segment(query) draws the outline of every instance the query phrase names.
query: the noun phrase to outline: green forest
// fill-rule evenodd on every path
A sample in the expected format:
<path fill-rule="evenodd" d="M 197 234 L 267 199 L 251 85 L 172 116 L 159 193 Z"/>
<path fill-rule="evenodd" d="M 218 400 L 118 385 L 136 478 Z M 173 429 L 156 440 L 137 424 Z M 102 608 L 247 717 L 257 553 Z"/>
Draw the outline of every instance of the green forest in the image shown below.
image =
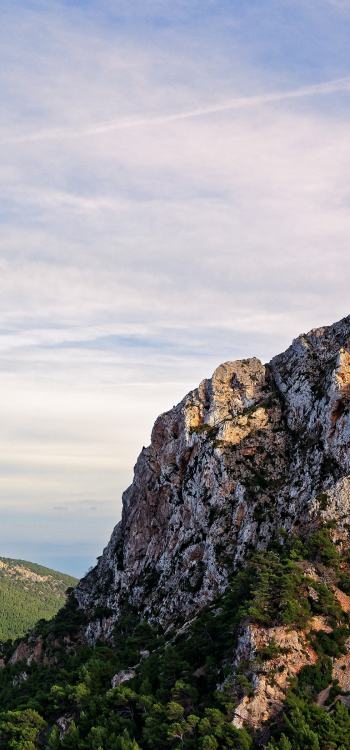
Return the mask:
<path fill-rule="evenodd" d="M 23 635 L 41 619 L 51 619 L 65 603 L 67 588 L 75 585 L 76 579 L 72 577 L 30 562 L 0 557 L 0 640 L 5 640 Z"/>
<path fill-rule="evenodd" d="M 44 639 L 51 663 L 46 666 L 16 664 L 0 671 L 1 714 L 0 719 L 0 748 L 8 750 L 62 750 L 220 750 L 251 750 L 262 747 L 272 750 L 348 750 L 350 746 L 350 713 L 346 705 L 347 697 L 332 676 L 332 660 L 346 651 L 346 642 L 350 634 L 348 614 L 341 609 L 334 595 L 334 584 L 346 592 L 350 589 L 349 562 L 346 554 L 340 555 L 328 529 L 320 529 L 303 541 L 289 538 L 274 544 L 267 551 L 254 554 L 246 567 L 234 575 L 226 592 L 204 610 L 179 634 L 166 634 L 139 620 L 136 612 L 126 608 L 116 625 L 112 644 L 98 643 L 94 648 L 78 643 L 77 636 L 87 617 L 77 609 L 74 597 L 70 596 L 65 606 L 51 622 L 39 622 L 35 633 Z M 235 708 L 244 695 L 251 695 L 253 690 L 246 664 L 232 680 L 232 661 L 240 626 L 246 622 L 301 628 L 315 615 L 322 615 L 329 625 L 328 632 L 310 632 L 310 640 L 317 654 L 317 662 L 302 669 L 291 682 L 283 711 L 259 733 L 236 728 L 231 723 Z M 132 666 L 135 672 L 134 678 L 113 688 L 110 681 L 115 674 Z M 304 568 L 311 561 L 326 582 L 311 585 Z M 326 688 L 330 688 L 326 706 L 317 706 L 317 695 Z M 259 653 L 260 664 L 272 657 L 275 646 L 271 644 L 270 653 Z M 10 654 L 14 644 L 3 644 L 3 656 Z"/>

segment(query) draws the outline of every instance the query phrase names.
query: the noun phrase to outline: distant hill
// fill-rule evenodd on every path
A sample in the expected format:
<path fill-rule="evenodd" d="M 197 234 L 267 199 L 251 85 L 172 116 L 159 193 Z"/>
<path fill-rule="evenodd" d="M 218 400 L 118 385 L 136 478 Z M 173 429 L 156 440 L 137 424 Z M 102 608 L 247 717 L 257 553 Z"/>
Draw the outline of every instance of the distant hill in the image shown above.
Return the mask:
<path fill-rule="evenodd" d="M 76 585 L 77 580 L 73 577 L 27 561 L 0 557 L 0 640 L 6 640 L 10 638 L 16 638 L 22 635 L 40 619 L 53 617 L 65 602 L 65 592 L 67 588 Z"/>

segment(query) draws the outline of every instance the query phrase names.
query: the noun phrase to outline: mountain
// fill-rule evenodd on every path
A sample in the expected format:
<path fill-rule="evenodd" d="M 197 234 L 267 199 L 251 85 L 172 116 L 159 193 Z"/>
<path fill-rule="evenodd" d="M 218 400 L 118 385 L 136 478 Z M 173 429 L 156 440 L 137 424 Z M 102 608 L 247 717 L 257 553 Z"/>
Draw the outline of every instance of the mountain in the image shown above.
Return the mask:
<path fill-rule="evenodd" d="M 341 750 L 350 747 L 350 316 L 335 324 L 298 337 L 285 352 L 265 364 L 255 358 L 224 363 L 176 406 L 156 420 L 150 446 L 143 449 L 136 464 L 133 483 L 124 493 L 122 518 L 94 569 L 78 583 L 65 606 L 50 623 L 40 623 L 25 639 L 3 649 L 3 668 L 0 673 L 0 699 L 5 712 L 0 720 L 0 749 L 22 734 L 30 737 L 34 747 L 121 750 L 265 748 L 272 750 Z"/>
<path fill-rule="evenodd" d="M 333 520 L 341 531 L 345 529 L 349 510 L 350 432 L 349 408 L 350 394 L 350 355 L 347 348 L 350 337 L 350 317 L 333 326 L 319 329 L 296 339 L 288 350 L 265 365 L 255 358 L 223 364 L 195 390 L 188 394 L 180 404 L 158 418 L 153 429 L 151 445 L 142 451 L 136 464 L 134 481 L 123 497 L 123 516 L 97 566 L 77 585 L 76 596 L 80 607 L 91 613 L 91 621 L 86 636 L 92 641 L 101 634 L 99 622 L 92 619 L 95 605 L 113 610 L 103 625 L 107 636 L 126 600 L 149 620 L 165 627 L 179 625 L 225 589 L 230 575 L 253 549 L 265 549 L 279 528 L 289 533 L 302 527 L 317 516 L 325 521 Z"/>
<path fill-rule="evenodd" d="M 66 589 L 76 585 L 77 580 L 72 577 L 30 562 L 0 557 L 0 640 L 13 639 L 25 634 L 39 620 L 43 618 L 48 619 L 52 618 L 64 604 L 66 599 Z"/>

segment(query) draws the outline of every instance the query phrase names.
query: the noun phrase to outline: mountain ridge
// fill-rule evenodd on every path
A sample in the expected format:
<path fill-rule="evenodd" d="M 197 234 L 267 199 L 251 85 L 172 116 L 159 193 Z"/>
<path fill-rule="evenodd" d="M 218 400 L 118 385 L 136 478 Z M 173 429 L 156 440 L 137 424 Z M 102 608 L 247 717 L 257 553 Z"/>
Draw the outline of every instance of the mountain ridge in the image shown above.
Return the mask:
<path fill-rule="evenodd" d="M 349 421 L 350 355 L 347 350 L 350 338 L 350 320 L 349 316 L 332 326 L 315 329 L 296 338 L 288 349 L 265 365 L 255 358 L 225 363 L 217 368 L 210 380 L 205 380 L 176 406 L 156 419 L 150 446 L 142 450 L 135 468 L 134 482 L 123 495 L 123 515 L 95 569 L 82 579 L 74 593 L 82 609 L 98 604 L 116 612 L 125 592 L 134 589 L 135 607 L 144 607 L 145 617 L 165 623 L 182 611 L 186 617 L 217 594 L 224 590 L 227 579 L 226 568 L 243 560 L 249 545 L 264 546 L 278 526 L 288 529 L 319 512 L 318 494 L 329 490 L 329 509 L 320 513 L 343 524 L 336 507 L 339 498 L 349 509 Z M 206 567 L 203 585 L 194 574 L 189 593 L 182 589 L 183 575 L 202 566 Z M 157 589 L 170 584 L 168 595 L 162 590 L 162 603 L 157 591 L 146 592 L 147 579 L 157 581 Z M 228 566 L 215 548 L 218 539 L 225 546 Z M 94 641 L 94 627 L 92 622 L 87 637 Z M 96 625 L 97 638 L 102 633 Z"/>
<path fill-rule="evenodd" d="M 67 588 L 76 585 L 77 579 L 72 576 L 67 575 L 41 565 L 20 559 L 10 558 L 0 556 L 0 640 L 14 639 L 25 634 L 40 618 L 52 618 L 65 603 L 65 592 Z"/>
<path fill-rule="evenodd" d="M 132 483 L 123 496 L 123 514 L 98 562 L 70 594 L 66 605 L 51 622 L 40 624 L 24 639 L 3 651 L 5 667 L 0 673 L 0 693 L 8 710 L 0 722 L 0 744 L 13 736 L 13 708 L 21 705 L 20 720 L 33 726 L 34 747 L 109 750 L 193 750 L 250 750 L 263 747 L 271 750 L 342 750 L 350 745 L 350 437 L 350 315 L 334 325 L 316 329 L 295 339 L 287 350 L 265 365 L 255 358 L 224 363 L 176 406 L 156 419 L 150 445 L 140 452 Z M 34 704 L 40 713 L 28 715 Z"/>

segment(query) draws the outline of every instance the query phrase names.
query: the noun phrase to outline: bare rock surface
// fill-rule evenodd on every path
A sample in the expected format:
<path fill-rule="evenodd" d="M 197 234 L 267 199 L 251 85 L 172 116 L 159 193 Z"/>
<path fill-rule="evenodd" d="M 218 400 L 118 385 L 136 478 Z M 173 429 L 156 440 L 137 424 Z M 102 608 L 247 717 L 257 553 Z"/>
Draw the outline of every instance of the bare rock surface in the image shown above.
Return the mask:
<path fill-rule="evenodd" d="M 254 624 L 250 624 L 241 630 L 233 665 L 233 674 L 237 673 L 243 663 L 252 685 L 253 694 L 244 696 L 236 708 L 233 723 L 239 728 L 245 725 L 257 728 L 275 716 L 281 709 L 293 676 L 297 675 L 305 666 L 315 664 L 318 656 L 308 641 L 308 633 L 309 629 L 330 632 L 331 630 L 322 618 L 313 618 L 310 622 L 308 630 L 296 629 L 286 626 L 264 627 Z M 272 645 L 276 652 L 275 656 L 263 660 L 259 660 L 259 654 Z"/>
<path fill-rule="evenodd" d="M 69 714 L 67 714 L 60 717 L 56 720 L 56 725 L 59 731 L 59 736 L 60 740 L 64 739 L 64 738 L 68 731 L 71 725 L 74 720 L 73 716 Z"/>
<path fill-rule="evenodd" d="M 347 644 L 347 652 L 335 660 L 333 667 L 333 679 L 338 681 L 340 687 L 342 691 L 346 692 L 350 692 L 350 639 L 348 639 Z"/>
<path fill-rule="evenodd" d="M 112 688 L 115 688 L 122 684 L 131 680 L 136 676 L 136 672 L 135 669 L 131 668 L 130 669 L 124 670 L 121 671 L 114 675 L 111 681 L 111 684 Z"/>
<path fill-rule="evenodd" d="M 226 587 L 229 575 L 253 548 L 265 548 L 277 528 L 295 530 L 318 515 L 335 520 L 340 534 L 348 522 L 350 506 L 350 316 L 332 326 L 318 329 L 296 339 L 289 348 L 265 366 L 256 358 L 224 363 L 176 406 L 156 419 L 150 446 L 142 450 L 136 465 L 133 483 L 124 493 L 122 517 L 97 565 L 79 584 L 75 591 L 78 603 L 90 616 L 85 638 L 92 643 L 98 638 L 108 639 L 125 603 L 133 605 L 144 618 L 167 627 L 178 628 Z M 95 607 L 106 607 L 112 614 L 102 622 L 93 616 Z"/>

